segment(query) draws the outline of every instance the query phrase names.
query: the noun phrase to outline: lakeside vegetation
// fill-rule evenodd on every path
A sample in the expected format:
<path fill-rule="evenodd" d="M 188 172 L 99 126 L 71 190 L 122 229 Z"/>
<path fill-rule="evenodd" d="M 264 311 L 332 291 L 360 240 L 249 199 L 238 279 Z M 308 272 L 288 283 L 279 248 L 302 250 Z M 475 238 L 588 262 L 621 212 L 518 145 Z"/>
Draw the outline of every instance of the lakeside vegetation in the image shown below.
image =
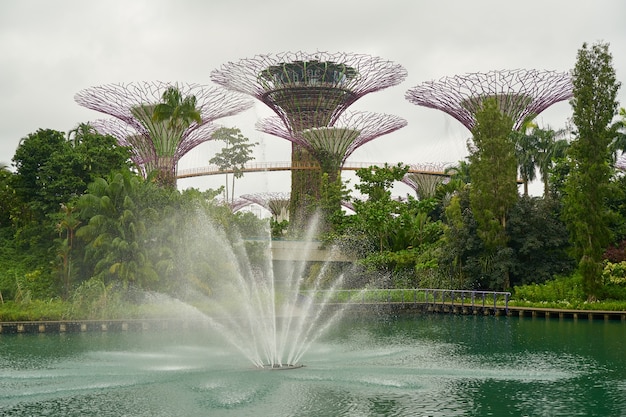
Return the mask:
<path fill-rule="evenodd" d="M 392 194 L 393 187 L 410 176 L 407 165 L 369 167 L 357 171 L 358 183 L 353 186 L 320 174 L 323 188 L 316 206 L 322 215 L 320 238 L 328 247 L 335 245 L 357 260 L 346 279 L 346 287 L 357 290 L 368 285 L 378 289 L 427 288 L 512 291 L 511 305 L 600 310 L 626 310 L 626 176 L 617 161 L 626 148 L 626 112 L 615 99 L 620 84 L 615 78 L 607 43 L 579 49 L 574 75 L 573 128 L 558 130 L 538 126 L 529 118 L 521 130 L 511 132 L 512 120 L 500 112 L 496 98 L 485 99 L 469 144 L 470 157 L 448 170 L 446 179 L 434 176 L 412 177 L 417 193 L 400 198 Z M 86 123 L 67 133 L 42 128 L 22 139 L 12 160 L 14 170 L 0 169 L 0 320 L 127 318 L 166 315 L 173 311 L 163 299 L 145 301 L 148 295 L 159 294 L 210 310 L 211 302 L 238 261 L 218 256 L 217 246 L 231 244 L 247 254 L 253 264 L 263 262 L 264 240 L 258 237 L 299 238 L 303 232 L 274 217 L 269 223 L 249 213 L 233 212 L 235 175 L 226 199 L 219 198 L 225 187 L 216 190 L 176 189 L 172 173 L 143 173 L 133 161 L 133 148 L 120 146 L 115 138 L 102 135 Z M 238 129 L 228 129 L 219 137 L 229 148 L 218 154 L 221 167 L 238 166 L 249 159 L 251 146 Z M 158 113 L 159 120 L 176 126 L 196 119 L 193 99 L 175 96 L 168 111 Z M 530 182 L 538 172 L 544 184 L 544 195 L 536 198 L 517 191 L 517 177 Z M 189 115 L 177 122 L 171 121 L 180 100 Z M 349 202 L 354 211 L 347 215 L 340 203 Z M 319 265 L 311 264 L 305 273 L 314 274 Z"/>

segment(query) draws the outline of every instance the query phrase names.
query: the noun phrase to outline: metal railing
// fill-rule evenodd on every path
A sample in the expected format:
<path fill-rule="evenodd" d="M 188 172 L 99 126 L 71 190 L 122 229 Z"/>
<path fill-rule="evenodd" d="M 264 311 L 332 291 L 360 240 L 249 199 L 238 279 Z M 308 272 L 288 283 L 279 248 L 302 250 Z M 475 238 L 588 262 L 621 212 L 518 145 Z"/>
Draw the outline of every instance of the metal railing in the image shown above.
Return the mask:
<path fill-rule="evenodd" d="M 325 299 L 332 303 L 385 304 L 420 304 L 448 306 L 456 306 L 472 308 L 493 308 L 495 312 L 499 305 L 504 307 L 506 314 L 508 314 L 508 304 L 511 294 L 510 292 L 471 290 L 427 289 L 418 288 L 414 289 L 372 289 L 303 291 L 303 294 L 313 296 L 320 300 Z"/>
<path fill-rule="evenodd" d="M 277 161 L 272 162 L 253 162 L 245 164 L 241 171 L 246 172 L 260 172 L 275 171 L 298 170 L 316 170 L 320 169 L 319 164 L 303 162 Z M 177 174 L 177 178 L 185 178 L 208 175 L 216 175 L 228 173 L 233 173 L 232 169 L 221 170 L 217 165 L 210 165 L 201 167 L 182 169 L 178 169 Z M 420 173 L 437 176 L 448 176 L 441 167 L 425 164 L 419 165 L 412 165 L 409 169 L 409 173 Z M 342 166 L 342 170 L 355 170 L 372 166 L 383 166 L 385 163 L 365 162 L 347 162 Z M 393 163 L 388 164 L 393 165 Z"/>

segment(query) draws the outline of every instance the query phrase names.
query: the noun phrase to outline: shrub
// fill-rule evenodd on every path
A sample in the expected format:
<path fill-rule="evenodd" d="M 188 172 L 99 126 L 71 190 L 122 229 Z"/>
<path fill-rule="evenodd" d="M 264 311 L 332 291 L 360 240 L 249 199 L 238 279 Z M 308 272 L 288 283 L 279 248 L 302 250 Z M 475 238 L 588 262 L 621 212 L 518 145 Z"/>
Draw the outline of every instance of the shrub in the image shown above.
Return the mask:
<path fill-rule="evenodd" d="M 582 289 L 582 278 L 578 273 L 571 277 L 560 277 L 542 284 L 532 284 L 514 287 L 512 298 L 516 300 L 523 300 L 531 302 L 557 302 L 563 300 L 576 301 L 585 299 L 584 293 Z"/>

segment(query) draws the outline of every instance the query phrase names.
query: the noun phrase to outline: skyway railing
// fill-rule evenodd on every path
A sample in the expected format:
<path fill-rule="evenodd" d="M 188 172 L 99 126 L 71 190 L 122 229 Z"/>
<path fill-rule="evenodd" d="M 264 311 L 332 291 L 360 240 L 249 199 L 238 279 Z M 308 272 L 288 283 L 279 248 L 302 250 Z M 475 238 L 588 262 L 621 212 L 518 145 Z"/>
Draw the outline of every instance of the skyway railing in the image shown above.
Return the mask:
<path fill-rule="evenodd" d="M 499 306 L 503 306 L 508 315 L 508 304 L 511 294 L 510 292 L 471 290 L 429 289 L 418 289 L 370 289 L 305 291 L 304 294 L 314 296 L 320 300 L 325 299 L 329 302 L 335 303 L 362 304 L 418 304 L 456 306 L 472 308 L 491 308 L 495 309 Z"/>
<path fill-rule="evenodd" d="M 278 171 L 301 170 L 316 170 L 320 169 L 318 164 L 284 161 L 282 162 L 258 162 L 248 163 L 244 165 L 243 172 L 259 172 Z M 221 170 L 217 165 L 208 165 L 208 166 L 186 169 L 179 169 L 177 173 L 177 178 L 186 178 L 200 176 L 233 173 L 232 169 Z M 429 175 L 442 176 L 450 176 L 442 170 L 441 164 L 431 164 L 425 163 L 417 166 L 414 165 L 409 168 L 409 173 L 421 173 Z M 342 170 L 356 170 L 373 166 L 383 167 L 385 163 L 367 162 L 347 162 L 342 168 Z M 387 162 L 391 167 L 396 164 Z"/>

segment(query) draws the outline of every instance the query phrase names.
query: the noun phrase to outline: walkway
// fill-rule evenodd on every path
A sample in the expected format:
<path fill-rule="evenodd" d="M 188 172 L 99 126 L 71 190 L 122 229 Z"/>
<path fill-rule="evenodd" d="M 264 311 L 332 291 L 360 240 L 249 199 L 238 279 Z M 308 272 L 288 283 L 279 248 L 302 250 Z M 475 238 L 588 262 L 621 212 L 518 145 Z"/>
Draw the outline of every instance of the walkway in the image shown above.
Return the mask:
<path fill-rule="evenodd" d="M 256 162 L 245 164 L 243 172 L 259 172 L 280 171 L 303 170 L 320 170 L 319 165 L 315 164 L 299 163 L 288 162 Z M 226 174 L 227 173 L 233 173 L 233 169 L 221 170 L 215 165 L 188 169 L 180 169 L 177 173 L 177 178 L 187 178 L 200 176 Z M 419 173 L 436 176 L 450 176 L 441 169 L 441 164 L 429 164 L 425 163 L 418 166 L 413 164 L 409 170 L 409 173 Z M 347 162 L 342 168 L 342 170 L 356 170 L 373 166 L 383 167 L 385 163 L 365 162 Z M 393 162 L 387 164 L 394 166 Z"/>
<path fill-rule="evenodd" d="M 626 311 L 605 311 L 540 308 L 509 306 L 510 292 L 432 289 L 366 289 L 364 290 L 342 290 L 334 291 L 328 301 L 328 307 L 343 308 L 348 304 L 352 312 L 359 314 L 395 314 L 434 313 L 468 315 L 502 316 L 523 318 L 527 317 L 548 319 L 597 320 L 626 322 Z M 165 330 L 170 329 L 207 329 L 210 325 L 205 321 L 163 318 L 159 319 L 102 320 L 32 321 L 0 322 L 0 334 L 86 332 Z M 325 291 L 311 291 L 303 293 L 323 300 L 329 293 Z"/>
<path fill-rule="evenodd" d="M 497 316 L 570 319 L 601 320 L 620 320 L 626 323 L 626 311 L 584 310 L 509 306 L 509 302 L 511 293 L 507 292 L 481 291 L 467 290 L 424 289 L 373 289 L 369 290 L 345 290 L 339 291 L 331 298 L 332 302 L 338 305 L 349 304 L 357 309 L 370 310 L 374 307 L 392 312 L 410 311 L 417 310 L 426 312 L 468 315 L 493 315 Z"/>

